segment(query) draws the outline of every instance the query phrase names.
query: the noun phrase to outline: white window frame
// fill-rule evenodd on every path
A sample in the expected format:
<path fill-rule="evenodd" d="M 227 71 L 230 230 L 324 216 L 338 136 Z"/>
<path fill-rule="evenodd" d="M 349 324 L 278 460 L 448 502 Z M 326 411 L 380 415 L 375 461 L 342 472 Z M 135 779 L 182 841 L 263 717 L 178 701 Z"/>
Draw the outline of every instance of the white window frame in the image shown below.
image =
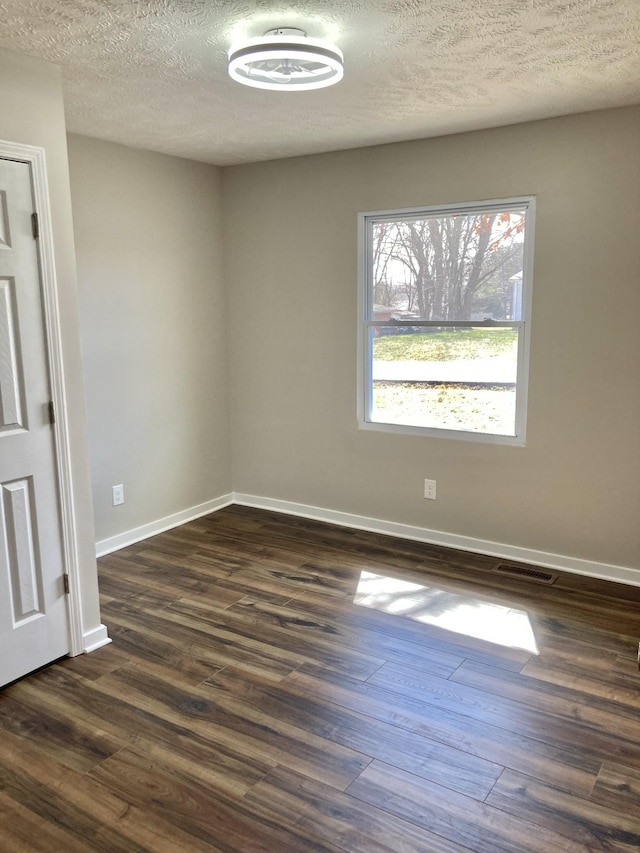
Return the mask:
<path fill-rule="evenodd" d="M 359 281 L 358 322 L 358 351 L 357 416 L 359 429 L 390 433 L 433 437 L 525 447 L 526 437 L 530 338 L 535 218 L 535 196 L 522 196 L 502 199 L 364 212 L 358 213 L 358 277 Z M 370 328 L 385 325 L 384 321 L 373 321 L 371 311 L 373 264 L 373 245 L 372 234 L 374 223 L 396 219 L 444 216 L 454 214 L 475 214 L 505 211 L 526 208 L 525 233 L 523 252 L 522 315 L 521 321 L 491 321 L 486 324 L 490 328 L 515 328 L 519 329 L 516 392 L 515 435 L 510 435 L 377 422 L 371 421 L 372 393 L 373 388 L 371 362 Z M 443 321 L 425 321 L 409 320 L 406 325 L 430 327 L 448 325 Z M 484 324 L 477 321 L 455 321 L 456 326 L 480 327 Z M 394 321 L 394 325 L 402 325 L 402 321 Z"/>

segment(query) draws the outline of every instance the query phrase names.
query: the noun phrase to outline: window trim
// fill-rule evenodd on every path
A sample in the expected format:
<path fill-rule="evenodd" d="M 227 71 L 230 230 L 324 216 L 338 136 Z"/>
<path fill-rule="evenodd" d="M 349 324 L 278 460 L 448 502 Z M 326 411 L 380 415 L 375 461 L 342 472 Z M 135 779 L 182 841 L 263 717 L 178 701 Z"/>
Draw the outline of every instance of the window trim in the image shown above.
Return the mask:
<path fill-rule="evenodd" d="M 532 298 L 533 264 L 534 257 L 536 198 L 532 195 L 498 199 L 363 212 L 358 213 L 358 243 L 357 426 L 362 430 L 524 447 L 526 443 Z M 523 249 L 523 276 L 522 295 L 523 317 L 521 321 L 492 321 L 488 322 L 458 321 L 455 326 L 499 328 L 506 327 L 519 329 L 516 392 L 515 436 L 500 434 L 376 422 L 370 420 L 372 388 L 372 367 L 369 355 L 369 328 L 387 325 L 402 325 L 403 320 L 392 323 L 369 320 L 369 301 L 374 291 L 370 287 L 373 265 L 371 232 L 374 224 L 383 221 L 393 221 L 404 218 L 446 215 L 453 213 L 470 214 L 517 209 L 526 208 L 526 227 Z M 411 326 L 442 326 L 444 321 L 413 321 L 404 321 Z"/>

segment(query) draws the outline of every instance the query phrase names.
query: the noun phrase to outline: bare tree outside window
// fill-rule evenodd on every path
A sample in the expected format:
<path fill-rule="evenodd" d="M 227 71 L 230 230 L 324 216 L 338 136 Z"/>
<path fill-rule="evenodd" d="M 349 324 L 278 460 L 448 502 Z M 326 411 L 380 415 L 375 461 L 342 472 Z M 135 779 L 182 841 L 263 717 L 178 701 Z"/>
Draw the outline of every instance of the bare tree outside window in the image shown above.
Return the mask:
<path fill-rule="evenodd" d="M 375 223 L 373 230 L 373 267 L 375 302 L 415 314 L 417 320 L 474 320 L 480 314 L 491 314 L 494 319 L 520 319 L 511 315 L 513 305 L 508 278 L 522 269 L 525 211 L 510 211 L 499 214 L 454 215 L 421 219 Z"/>
<path fill-rule="evenodd" d="M 523 285 L 528 286 L 528 238 L 532 222 L 532 198 L 505 202 L 406 212 L 364 215 L 366 240 L 365 407 L 364 424 L 383 424 L 521 438 L 523 434 L 525 383 L 525 327 Z"/>

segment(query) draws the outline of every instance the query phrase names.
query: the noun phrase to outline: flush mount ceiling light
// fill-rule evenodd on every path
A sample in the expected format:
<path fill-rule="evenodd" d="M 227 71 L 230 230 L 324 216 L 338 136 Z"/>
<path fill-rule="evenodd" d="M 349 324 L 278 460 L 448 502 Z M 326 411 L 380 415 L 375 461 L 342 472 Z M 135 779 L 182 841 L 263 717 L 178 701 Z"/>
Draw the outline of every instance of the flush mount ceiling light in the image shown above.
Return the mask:
<path fill-rule="evenodd" d="M 322 88 L 338 83 L 343 78 L 343 54 L 336 46 L 324 40 L 307 38 L 305 32 L 296 28 L 277 28 L 268 31 L 261 37 L 247 39 L 232 46 L 228 54 L 229 63 L 228 68 L 230 76 L 239 83 L 256 88 L 281 91 L 301 91 Z"/>

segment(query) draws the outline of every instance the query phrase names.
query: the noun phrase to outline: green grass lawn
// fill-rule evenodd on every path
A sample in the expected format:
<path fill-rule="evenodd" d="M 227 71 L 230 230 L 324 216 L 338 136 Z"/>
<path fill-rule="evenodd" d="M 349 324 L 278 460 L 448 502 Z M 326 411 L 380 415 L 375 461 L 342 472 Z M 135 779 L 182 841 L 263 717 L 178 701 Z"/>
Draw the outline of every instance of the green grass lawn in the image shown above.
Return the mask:
<path fill-rule="evenodd" d="M 372 417 L 374 421 L 456 430 L 507 435 L 513 434 L 515 410 L 515 388 L 484 387 L 458 384 L 431 386 L 408 382 L 379 381 L 374 383 Z M 500 356 L 510 356 L 517 360 L 518 333 L 512 329 L 467 328 L 459 330 L 450 329 L 412 334 L 379 336 L 373 339 L 373 360 L 385 362 L 422 361 L 442 362 L 449 361 L 463 361 Z"/>
<path fill-rule="evenodd" d="M 508 328 L 492 329 L 469 328 L 461 330 L 447 330 L 425 333 L 379 336 L 373 340 L 373 359 L 377 361 L 442 361 L 483 358 L 511 354 L 516 358 L 517 344 L 517 331 Z"/>
<path fill-rule="evenodd" d="M 453 430 L 466 430 L 503 435 L 513 434 L 515 411 L 515 389 L 483 389 L 454 386 L 426 387 L 411 384 L 378 382 L 374 384 L 372 417 L 374 421 Z"/>

